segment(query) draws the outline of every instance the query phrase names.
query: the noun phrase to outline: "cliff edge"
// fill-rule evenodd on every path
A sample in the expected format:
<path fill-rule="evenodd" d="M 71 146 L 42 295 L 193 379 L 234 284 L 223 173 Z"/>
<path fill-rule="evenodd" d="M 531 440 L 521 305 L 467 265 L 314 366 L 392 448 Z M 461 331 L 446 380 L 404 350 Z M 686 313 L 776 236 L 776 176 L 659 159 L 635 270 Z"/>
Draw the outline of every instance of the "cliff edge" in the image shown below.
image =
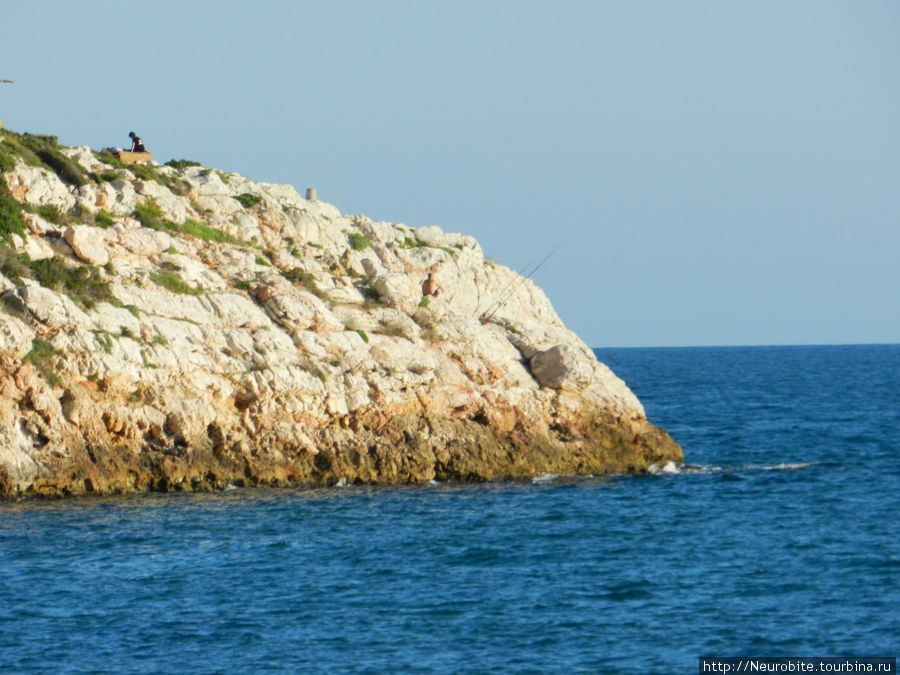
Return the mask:
<path fill-rule="evenodd" d="M 59 146 L 55 138 L 0 130 L 0 491 L 3 498 L 160 490 L 210 490 L 236 485 L 317 485 L 522 479 L 545 473 L 582 474 L 647 471 L 655 465 L 682 461 L 681 448 L 649 421 L 636 397 L 557 316 L 544 293 L 530 281 L 487 259 L 473 237 L 340 214 L 337 208 L 289 186 L 260 183 L 181 160 L 164 166 L 124 165 L 109 153 Z M 517 295 L 483 324 L 478 316 L 513 286 Z M 421 283 L 431 271 L 445 291 L 423 302 Z"/>

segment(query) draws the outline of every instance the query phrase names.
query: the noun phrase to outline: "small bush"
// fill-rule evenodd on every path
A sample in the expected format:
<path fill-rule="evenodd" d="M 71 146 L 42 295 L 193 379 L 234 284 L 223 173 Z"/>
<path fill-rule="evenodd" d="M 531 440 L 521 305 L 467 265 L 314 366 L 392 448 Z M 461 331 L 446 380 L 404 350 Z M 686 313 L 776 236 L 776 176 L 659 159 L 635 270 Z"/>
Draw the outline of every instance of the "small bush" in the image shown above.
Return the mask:
<path fill-rule="evenodd" d="M 11 234 L 17 234 L 24 239 L 26 235 L 25 232 L 25 224 L 22 218 L 22 209 L 21 205 L 12 195 L 9 190 L 5 180 L 0 179 L 0 239 L 9 242 Z"/>
<path fill-rule="evenodd" d="M 176 160 L 171 158 L 165 165 L 174 168 L 179 171 L 184 171 L 184 169 L 194 166 L 200 166 L 200 163 L 193 161 L 185 159 Z"/>
<path fill-rule="evenodd" d="M 35 337 L 32 341 L 32 349 L 25 356 L 23 360 L 33 365 L 41 374 L 44 378 L 46 382 L 52 386 L 56 386 L 61 383 L 61 379 L 52 369 L 51 359 L 59 354 L 52 346 L 49 342 Z"/>
<path fill-rule="evenodd" d="M 356 251 L 360 251 L 364 250 L 370 246 L 370 243 L 366 237 L 358 233 L 352 233 L 348 235 L 350 243 L 352 249 Z"/>
<path fill-rule="evenodd" d="M 136 204 L 133 214 L 136 219 L 145 227 L 162 231 L 169 231 L 174 228 L 173 224 L 169 223 L 162 218 L 162 211 L 153 200 L 148 198 L 144 202 Z"/>
<path fill-rule="evenodd" d="M 53 356 L 56 352 L 50 343 L 44 340 L 35 337 L 32 342 L 32 348 L 23 360 L 37 366 Z"/>
<path fill-rule="evenodd" d="M 102 228 L 107 228 L 115 223 L 114 217 L 103 209 L 99 209 L 94 215 L 94 223 L 98 226 Z"/>
<path fill-rule="evenodd" d="M 30 275 L 28 266 L 29 260 L 27 254 L 16 254 L 5 248 L 0 248 L 0 272 L 7 278 L 19 286 L 21 277 Z"/>
<path fill-rule="evenodd" d="M 99 302 L 113 300 L 108 283 L 101 278 L 99 269 L 93 266 L 85 265 L 72 269 L 67 268 L 58 260 L 53 258 L 32 261 L 28 264 L 33 276 L 41 285 L 56 290 L 64 290 L 75 303 L 84 308 L 91 308 Z"/>
<path fill-rule="evenodd" d="M 76 187 L 89 183 L 87 172 L 76 162 L 60 152 L 57 137 L 46 135 L 22 134 L 21 136 L 7 133 L 6 138 L 8 147 L 15 147 L 16 152 L 21 155 L 26 162 L 40 165 L 54 172 L 63 182 Z"/>
<path fill-rule="evenodd" d="M 95 179 L 98 183 L 107 182 L 112 182 L 121 177 L 117 171 L 113 170 L 105 170 L 98 174 L 94 174 Z"/>
<path fill-rule="evenodd" d="M 61 216 L 60 212 L 57 206 L 48 204 L 46 205 L 35 207 L 35 212 L 45 220 L 54 224 L 59 224 Z"/>
<path fill-rule="evenodd" d="M 0 172 L 10 172 L 14 170 L 16 162 L 15 161 L 14 156 L 5 151 L 4 146 L 0 146 Z"/>
<path fill-rule="evenodd" d="M 263 201 L 262 197 L 257 195 L 253 195 L 248 193 L 243 193 L 233 198 L 241 203 L 244 208 L 250 208 L 259 204 Z"/>

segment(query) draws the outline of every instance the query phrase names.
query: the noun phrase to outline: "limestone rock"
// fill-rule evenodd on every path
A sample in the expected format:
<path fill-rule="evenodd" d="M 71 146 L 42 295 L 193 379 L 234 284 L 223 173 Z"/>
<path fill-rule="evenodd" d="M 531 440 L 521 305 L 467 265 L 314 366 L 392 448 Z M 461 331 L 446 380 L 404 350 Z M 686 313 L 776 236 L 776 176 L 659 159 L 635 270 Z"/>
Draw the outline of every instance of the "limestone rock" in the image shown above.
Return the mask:
<path fill-rule="evenodd" d="M 580 391 L 589 384 L 593 375 L 593 368 L 591 363 L 574 349 L 567 345 L 556 345 L 531 357 L 530 361 L 531 371 L 542 386 Z"/>
<path fill-rule="evenodd" d="M 543 290 L 505 266 L 485 260 L 476 239 L 429 226 L 415 228 L 348 215 L 320 199 L 304 199 L 295 189 L 203 168 L 149 167 L 174 185 L 174 190 L 119 167 L 114 180 L 69 187 L 54 174 L 19 161 L 2 175 L 14 199 L 30 206 L 50 206 L 66 216 L 63 228 L 24 208 L 27 237 L 11 237 L 12 252 L 26 252 L 32 260 L 54 257 L 56 279 L 10 265 L 0 284 L 7 313 L 0 313 L 0 497 L 179 489 L 212 490 L 230 485 L 333 485 L 339 482 L 380 483 L 522 479 L 542 473 L 642 472 L 655 464 L 681 461 L 680 447 L 647 421 L 638 398 L 559 319 Z M 64 272 L 86 264 L 105 266 L 93 281 L 109 300 L 82 310 Z M 89 172 L 107 175 L 112 170 L 85 147 L 61 150 Z M 150 200 L 161 209 L 165 232 L 145 227 L 134 217 L 135 206 Z M 445 291 L 422 307 L 421 283 L 432 271 Z M 114 218 L 107 230 L 93 225 L 101 209 Z M 354 250 L 353 233 L 368 240 L 365 250 Z M 184 228 L 190 218 L 209 230 Z M 510 288 L 515 290 L 500 307 L 494 305 Z M 260 198 L 246 209 L 243 195 Z M 21 361 L 36 346 L 35 359 Z"/>
<path fill-rule="evenodd" d="M 29 285 L 19 290 L 18 294 L 24 304 L 37 320 L 52 328 L 61 329 L 75 326 L 86 328 L 92 325 L 90 318 L 67 297 L 44 287 L 33 285 Z"/>
<path fill-rule="evenodd" d="M 70 226 L 64 232 L 63 237 L 78 257 L 82 260 L 93 265 L 105 265 L 109 260 L 104 233 L 102 229 L 85 226 Z"/>
<path fill-rule="evenodd" d="M 154 256 L 159 254 L 173 246 L 173 239 L 169 234 L 160 231 L 142 228 L 125 231 L 119 235 L 119 243 L 124 247 L 133 253 L 144 256 Z"/>
<path fill-rule="evenodd" d="M 35 336 L 34 331 L 16 317 L 0 313 L 0 358 L 7 357 L 20 360 L 31 350 L 32 341 Z"/>
<path fill-rule="evenodd" d="M 34 206 L 56 206 L 60 213 L 64 213 L 73 207 L 76 201 L 74 196 L 70 194 L 67 186 L 59 179 L 57 175 L 43 168 L 30 166 L 17 158 L 15 171 L 11 172 L 2 172 L 2 178 L 6 180 L 8 188 L 14 197 Z"/>

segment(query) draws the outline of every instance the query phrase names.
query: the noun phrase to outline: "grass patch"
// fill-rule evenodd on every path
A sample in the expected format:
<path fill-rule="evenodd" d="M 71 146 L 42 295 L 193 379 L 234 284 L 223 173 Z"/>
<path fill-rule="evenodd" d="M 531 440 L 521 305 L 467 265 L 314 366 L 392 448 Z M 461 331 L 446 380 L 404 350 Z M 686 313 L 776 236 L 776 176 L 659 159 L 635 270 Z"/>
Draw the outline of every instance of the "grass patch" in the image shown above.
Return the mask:
<path fill-rule="evenodd" d="M 238 239 L 227 233 L 192 219 L 187 219 L 183 224 L 179 225 L 163 218 L 161 210 L 152 199 L 146 199 L 144 202 L 137 204 L 133 213 L 134 217 L 145 227 L 169 233 L 179 233 L 188 235 L 201 240 L 242 245 L 247 245 L 244 241 Z M 166 252 L 176 252 L 171 247 Z"/>
<path fill-rule="evenodd" d="M 158 273 L 150 272 L 150 278 L 157 284 L 175 293 L 193 295 L 199 295 L 203 293 L 202 289 L 197 289 L 190 286 L 185 283 L 177 272 L 168 269 Z"/>
<path fill-rule="evenodd" d="M 202 240 L 207 241 L 236 244 L 243 244 L 244 242 L 220 230 L 216 229 L 194 220 L 188 219 L 180 226 L 176 226 L 181 232 Z"/>
<path fill-rule="evenodd" d="M 111 354 L 112 352 L 115 338 L 108 332 L 100 330 L 94 330 L 93 332 L 103 351 L 107 354 Z"/>
<path fill-rule="evenodd" d="M 46 382 L 52 386 L 58 386 L 61 382 L 61 378 L 52 370 L 52 359 L 60 354 L 49 342 L 35 337 L 32 341 L 32 349 L 28 352 L 23 359 L 24 361 L 32 364 L 41 374 L 44 378 Z"/>
<path fill-rule="evenodd" d="M 282 274 L 293 283 L 299 283 L 311 293 L 328 304 L 333 307 L 336 303 L 329 295 L 318 287 L 312 275 L 300 268 L 295 268 Z"/>

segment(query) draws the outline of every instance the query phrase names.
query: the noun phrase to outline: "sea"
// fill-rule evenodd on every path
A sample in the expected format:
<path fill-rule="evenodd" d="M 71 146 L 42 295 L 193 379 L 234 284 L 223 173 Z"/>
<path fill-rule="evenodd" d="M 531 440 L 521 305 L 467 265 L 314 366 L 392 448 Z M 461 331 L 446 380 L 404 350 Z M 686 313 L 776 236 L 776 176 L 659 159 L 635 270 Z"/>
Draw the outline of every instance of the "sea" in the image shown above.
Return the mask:
<path fill-rule="evenodd" d="M 684 448 L 685 465 L 644 476 L 578 477 L 545 475 L 530 482 L 315 489 L 231 489 L 215 494 L 148 494 L 0 504 L 0 673 L 584 672 L 599 673 L 696 673 L 699 657 L 890 657 L 900 649 L 900 345 L 600 349 L 595 353 L 638 394 L 651 421 L 667 429 Z"/>

